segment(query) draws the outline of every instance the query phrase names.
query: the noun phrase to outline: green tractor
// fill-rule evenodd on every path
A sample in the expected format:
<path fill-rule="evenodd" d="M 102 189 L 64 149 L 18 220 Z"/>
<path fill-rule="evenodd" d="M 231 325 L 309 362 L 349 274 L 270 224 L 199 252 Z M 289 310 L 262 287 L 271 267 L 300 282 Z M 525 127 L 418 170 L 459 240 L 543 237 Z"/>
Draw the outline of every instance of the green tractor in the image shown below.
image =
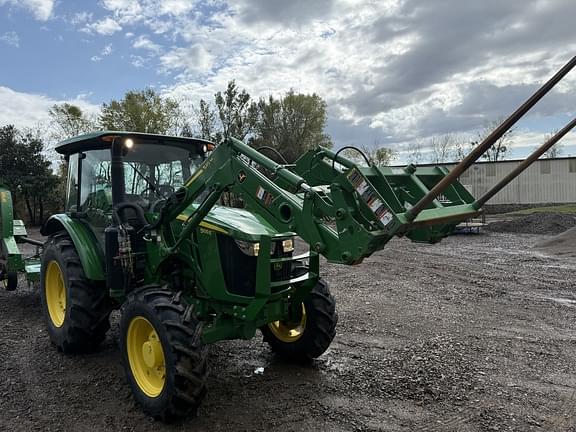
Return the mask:
<path fill-rule="evenodd" d="M 40 232 L 47 237 L 42 256 L 40 296 L 51 340 L 59 350 L 69 353 L 94 349 L 106 337 L 111 310 L 120 308 L 120 345 L 126 376 L 137 401 L 149 415 L 169 419 L 185 416 L 196 408 L 206 392 L 207 345 L 223 339 L 251 339 L 259 329 L 275 354 L 298 363 L 315 358 L 325 352 L 334 338 L 337 319 L 335 300 L 319 271 L 319 255 L 324 255 L 330 262 L 352 265 L 380 249 L 399 231 L 416 240 L 437 241 L 451 231 L 454 221 L 478 212 L 468 191 L 455 181 L 443 194 L 451 202 L 437 203 L 422 212 L 416 226 L 405 219 L 406 206 L 413 205 L 429 190 L 424 184 L 434 185 L 448 173 L 442 169 L 426 169 L 416 174 L 414 167 L 398 170 L 387 168 L 361 167 L 322 147 L 304 154 L 294 165 L 279 165 L 256 150 L 231 137 L 216 147 L 209 141 L 117 131 L 92 133 L 65 141 L 56 148 L 68 161 L 68 180 L 65 213 L 50 216 Z M 244 209 L 218 206 L 223 193 L 232 193 L 243 201 Z M 443 211 L 444 224 L 428 227 L 438 216 Z M 295 255 L 297 245 L 308 246 Z"/>
<path fill-rule="evenodd" d="M 405 236 L 414 241 L 435 242 L 450 234 L 458 223 L 479 214 L 484 203 L 576 125 L 574 120 L 535 152 L 517 172 L 476 200 L 456 179 L 576 64 L 576 57 L 454 168 L 379 167 L 360 164 L 321 146 L 306 153 L 293 164 L 279 164 L 239 140 L 230 137 L 217 146 L 204 140 L 129 132 L 102 131 L 65 140 L 55 149 L 67 159 L 68 173 L 65 213 L 50 216 L 40 231 L 46 237 L 41 258 L 40 297 L 51 340 L 58 349 L 66 353 L 93 350 L 106 338 L 111 310 L 120 309 L 120 349 L 126 376 L 135 398 L 149 415 L 167 420 L 184 417 L 196 409 L 207 391 L 207 345 L 224 339 L 251 339 L 259 330 L 276 355 L 299 363 L 323 355 L 333 340 L 338 319 L 335 302 L 327 284 L 320 276 L 320 254 L 333 263 L 354 265 L 384 247 L 394 236 Z M 7 206 L 9 192 L 0 190 L 0 247 L 0 279 L 14 278 L 9 274 L 26 269 L 14 246 L 11 208 Z M 222 196 L 230 194 L 242 201 L 243 209 L 221 206 Z M 37 263 L 31 262 L 29 278 L 37 276 Z"/>

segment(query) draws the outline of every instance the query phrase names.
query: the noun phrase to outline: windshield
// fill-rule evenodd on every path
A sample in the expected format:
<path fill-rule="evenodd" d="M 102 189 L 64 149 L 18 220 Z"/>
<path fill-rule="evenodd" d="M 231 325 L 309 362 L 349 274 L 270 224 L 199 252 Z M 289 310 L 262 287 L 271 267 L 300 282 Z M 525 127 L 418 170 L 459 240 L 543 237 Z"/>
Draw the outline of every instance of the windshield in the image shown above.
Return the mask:
<path fill-rule="evenodd" d="M 124 157 L 124 168 L 126 199 L 130 201 L 137 201 L 145 205 L 149 202 L 164 198 L 183 185 L 203 161 L 202 155 L 181 147 L 158 144 L 135 144 Z M 84 210 L 89 207 L 94 207 L 106 210 L 111 208 L 111 159 L 110 149 L 86 151 L 82 161 L 80 189 L 80 209 Z"/>

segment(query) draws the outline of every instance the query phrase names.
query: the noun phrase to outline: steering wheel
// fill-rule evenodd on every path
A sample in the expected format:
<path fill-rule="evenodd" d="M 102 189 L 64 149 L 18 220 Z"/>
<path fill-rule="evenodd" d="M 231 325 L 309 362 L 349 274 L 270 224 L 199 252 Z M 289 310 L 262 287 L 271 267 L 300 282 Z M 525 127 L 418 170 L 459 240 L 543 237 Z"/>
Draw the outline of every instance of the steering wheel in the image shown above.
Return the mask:
<path fill-rule="evenodd" d="M 157 186 L 156 190 L 160 196 L 161 195 L 163 197 L 167 197 L 174 193 L 175 189 L 174 187 L 168 184 L 162 184 Z"/>
<path fill-rule="evenodd" d="M 149 200 L 154 191 L 153 190 L 150 186 L 148 186 L 138 194 L 139 197 L 145 200 Z"/>

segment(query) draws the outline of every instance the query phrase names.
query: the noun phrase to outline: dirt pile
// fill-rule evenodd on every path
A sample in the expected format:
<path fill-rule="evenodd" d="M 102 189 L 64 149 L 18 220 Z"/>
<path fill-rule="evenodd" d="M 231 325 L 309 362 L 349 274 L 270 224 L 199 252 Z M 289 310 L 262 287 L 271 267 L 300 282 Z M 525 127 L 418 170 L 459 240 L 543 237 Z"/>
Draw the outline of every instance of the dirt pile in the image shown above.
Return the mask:
<path fill-rule="evenodd" d="M 524 217 L 520 217 L 504 221 L 495 222 L 488 224 L 487 228 L 489 231 L 531 234 L 558 234 L 576 226 L 576 218 L 571 215 L 544 212 L 542 213 L 535 213 Z"/>
<path fill-rule="evenodd" d="M 544 241 L 537 243 L 534 248 L 548 254 L 570 257 L 576 257 L 576 226 L 562 233 Z"/>

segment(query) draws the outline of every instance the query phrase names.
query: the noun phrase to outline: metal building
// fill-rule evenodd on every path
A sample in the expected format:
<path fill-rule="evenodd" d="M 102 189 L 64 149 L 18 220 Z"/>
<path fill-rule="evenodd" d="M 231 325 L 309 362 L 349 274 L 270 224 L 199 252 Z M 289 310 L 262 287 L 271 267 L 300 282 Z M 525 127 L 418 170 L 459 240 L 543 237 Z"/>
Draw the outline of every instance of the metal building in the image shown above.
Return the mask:
<path fill-rule="evenodd" d="M 490 200 L 489 204 L 553 204 L 576 203 L 576 157 L 561 157 L 560 158 L 540 159 L 533 164 Z M 461 183 L 467 187 L 475 197 L 481 196 L 500 180 L 514 169 L 523 160 L 506 160 L 495 162 L 477 162 L 466 172 L 460 178 Z M 422 166 L 444 165 L 449 169 L 455 166 L 455 162 L 448 164 L 427 164 Z"/>

